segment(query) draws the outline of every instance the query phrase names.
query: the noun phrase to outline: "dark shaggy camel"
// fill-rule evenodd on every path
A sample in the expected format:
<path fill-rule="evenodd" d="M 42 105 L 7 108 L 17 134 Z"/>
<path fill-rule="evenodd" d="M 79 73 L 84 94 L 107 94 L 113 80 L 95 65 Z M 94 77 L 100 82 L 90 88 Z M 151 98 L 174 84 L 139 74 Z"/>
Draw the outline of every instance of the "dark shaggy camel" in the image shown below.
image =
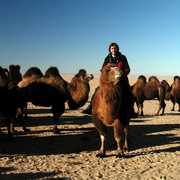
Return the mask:
<path fill-rule="evenodd" d="M 4 87 L 7 86 L 8 80 L 7 74 L 6 74 L 4 69 L 0 66 L 0 87 Z"/>
<path fill-rule="evenodd" d="M 89 94 L 90 89 L 89 82 L 91 80 L 94 78 L 92 74 L 87 74 L 85 70 L 84 69 L 80 69 L 78 73 L 73 77 L 70 83 L 69 83 L 63 79 L 59 73 L 58 69 L 55 67 L 50 67 L 46 72 L 44 77 L 38 80 L 38 82 L 43 82 L 52 85 L 52 86 L 57 88 L 59 92 L 65 96 L 65 98 L 68 102 L 69 108 L 72 109 L 77 109 L 80 107 L 81 107 L 87 102 Z"/>
<path fill-rule="evenodd" d="M 43 78 L 43 74 L 39 68 L 35 67 L 32 67 L 28 69 L 25 73 L 22 78 L 22 82 L 21 80 L 18 84 L 19 89 L 20 88 L 25 87 L 29 85 L 31 83 L 36 81 L 36 80 L 41 78 L 42 76 Z M 25 119 L 26 117 L 27 119 L 27 103 L 24 108 Z M 26 127 L 25 130 L 27 131 Z"/>
<path fill-rule="evenodd" d="M 8 131 L 8 136 L 10 133 L 10 122 L 12 121 L 9 111 L 9 109 L 11 113 L 11 108 L 13 103 L 14 102 L 10 103 L 11 96 L 10 98 L 9 89 L 7 87 L 8 81 L 8 77 L 3 68 L 0 65 L 0 112 L 2 116 L 3 114 L 5 121 L 5 123 L 7 127 Z"/>
<path fill-rule="evenodd" d="M 14 120 L 16 116 L 17 111 L 16 100 L 14 94 L 13 89 L 8 89 L 8 87 L 6 86 L 0 86 L 0 111 L 2 114 L 5 120 L 5 123 L 7 127 L 8 133 L 8 138 L 11 139 L 12 137 L 12 129 L 13 129 L 12 125 Z"/>
<path fill-rule="evenodd" d="M 14 100 L 12 90 L 9 89 L 11 89 L 15 86 L 16 82 L 17 81 L 13 81 L 11 78 L 12 86 L 11 88 L 8 88 L 9 79 L 9 75 L 8 70 L 6 70 L 1 67 L 0 68 L 0 111 L 1 115 L 3 115 L 5 122 L 6 125 L 8 130 L 8 138 L 10 139 L 12 137 L 11 134 L 12 126 L 10 128 L 10 125 L 12 125 L 14 119 L 15 119 L 14 113 L 16 112 L 14 108 L 16 105 L 16 101 Z"/>
<path fill-rule="evenodd" d="M 136 82 L 132 87 L 132 92 L 134 96 L 137 107 L 138 108 L 137 113 L 139 114 L 140 110 L 141 111 L 140 115 L 143 116 L 143 104 L 144 100 L 151 100 L 157 98 L 158 98 L 159 103 L 159 107 L 157 113 L 154 115 L 158 115 L 161 109 L 162 109 L 162 115 L 164 114 L 165 106 L 166 106 L 164 100 L 164 90 L 161 84 L 160 84 L 158 79 L 154 76 L 153 76 L 149 78 L 149 82 L 146 82 L 146 77 L 142 75 L 140 76 L 139 76 Z"/>
<path fill-rule="evenodd" d="M 1 101 L 0 106 L 2 109 L 3 107 L 3 112 L 5 117 L 7 120 L 8 133 L 9 137 L 12 137 L 13 125 L 13 121 L 16 117 L 17 111 L 18 108 L 23 107 L 27 102 L 31 102 L 33 104 L 37 106 L 50 107 L 53 114 L 53 132 L 55 133 L 59 133 L 59 129 L 57 128 L 57 124 L 60 116 L 64 113 L 65 109 L 65 99 L 63 95 L 59 93 L 59 91 L 55 88 L 50 85 L 43 83 L 34 82 L 23 88 L 16 88 L 9 90 L 8 88 L 6 89 L 0 89 L 1 91 L 1 97 L 3 97 L 3 105 Z M 23 120 L 22 118 L 22 114 L 20 114 L 17 118 L 21 121 Z"/>
<path fill-rule="evenodd" d="M 18 65 L 11 65 L 9 66 L 8 77 L 8 88 L 10 89 L 16 87 L 19 82 L 22 81 L 22 74 L 20 72 L 20 66 Z"/>
<path fill-rule="evenodd" d="M 165 99 L 167 100 L 171 100 L 171 101 L 173 104 L 173 108 L 170 110 L 173 111 L 175 110 L 175 106 L 176 102 L 179 106 L 178 112 L 179 110 L 180 112 L 180 78 L 179 76 L 175 76 L 174 79 L 173 84 L 172 82 L 171 88 L 169 85 L 167 81 L 165 80 L 164 79 L 161 83 L 163 86 L 165 90 Z"/>
<path fill-rule="evenodd" d="M 128 132 L 130 117 L 130 110 L 128 101 L 127 103 L 128 98 L 126 94 L 126 90 L 124 82 L 120 79 L 123 73 L 117 66 L 112 64 L 108 64 L 101 69 L 101 73 L 99 83 L 99 88 L 96 93 L 93 99 L 92 106 L 92 121 L 94 125 L 98 131 L 100 135 L 101 141 L 101 147 L 97 156 L 104 157 L 106 152 L 105 145 L 105 143 L 107 135 L 107 126 L 109 126 L 113 124 L 114 130 L 114 137 L 117 143 L 117 157 L 123 157 L 124 155 L 123 149 L 129 149 L 128 148 L 128 144 L 127 140 Z M 125 135 L 125 139 L 124 146 L 122 149 L 121 144 L 121 135 L 124 130 Z"/>

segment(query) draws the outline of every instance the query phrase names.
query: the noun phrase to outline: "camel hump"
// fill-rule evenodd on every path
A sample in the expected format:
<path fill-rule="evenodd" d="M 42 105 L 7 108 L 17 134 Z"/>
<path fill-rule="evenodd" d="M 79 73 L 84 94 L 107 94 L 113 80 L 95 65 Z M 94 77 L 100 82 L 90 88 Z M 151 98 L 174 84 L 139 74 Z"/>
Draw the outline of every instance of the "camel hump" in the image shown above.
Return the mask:
<path fill-rule="evenodd" d="M 43 74 L 39 68 L 37 67 L 32 67 L 28 69 L 23 76 L 23 78 L 28 78 L 34 76 L 38 76 L 39 78 L 43 76 Z"/>
<path fill-rule="evenodd" d="M 160 84 L 160 82 L 156 76 L 152 76 L 149 78 L 149 82 L 154 82 L 158 84 Z"/>
<path fill-rule="evenodd" d="M 50 67 L 50 69 L 49 67 L 45 73 L 45 77 L 44 75 L 45 78 L 50 78 L 51 76 L 55 78 L 55 77 L 59 77 L 62 78 L 57 67 Z"/>

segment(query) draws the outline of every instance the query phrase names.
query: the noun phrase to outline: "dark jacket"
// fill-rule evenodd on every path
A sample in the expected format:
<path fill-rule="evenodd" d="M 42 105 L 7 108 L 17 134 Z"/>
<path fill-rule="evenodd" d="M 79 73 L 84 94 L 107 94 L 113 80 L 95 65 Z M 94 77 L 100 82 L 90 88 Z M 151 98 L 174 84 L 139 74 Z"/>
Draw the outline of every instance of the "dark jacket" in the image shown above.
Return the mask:
<path fill-rule="evenodd" d="M 122 68 L 120 69 L 124 72 L 123 74 L 123 78 L 127 83 L 128 81 L 127 76 L 130 72 L 130 68 L 128 63 L 127 60 L 126 56 L 122 55 L 119 51 L 116 56 L 117 57 L 113 57 L 111 53 L 109 53 L 107 57 L 106 57 L 102 66 L 102 68 L 109 63 L 113 63 L 118 64 L 119 68 Z"/>
<path fill-rule="evenodd" d="M 109 63 L 113 63 L 118 64 L 118 65 L 122 70 L 122 71 L 126 73 L 126 75 L 129 74 L 130 70 L 129 64 L 128 64 L 126 56 L 122 55 L 119 51 L 117 55 L 114 59 L 111 53 L 109 53 L 107 57 L 106 57 L 102 66 L 102 68 Z"/>

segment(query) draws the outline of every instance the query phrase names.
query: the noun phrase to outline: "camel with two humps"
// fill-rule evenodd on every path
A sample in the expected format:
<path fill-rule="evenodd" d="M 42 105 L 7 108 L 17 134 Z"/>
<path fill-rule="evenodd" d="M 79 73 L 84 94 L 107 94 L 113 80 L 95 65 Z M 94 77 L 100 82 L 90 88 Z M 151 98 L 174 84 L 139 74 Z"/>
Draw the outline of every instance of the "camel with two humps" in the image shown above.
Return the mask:
<path fill-rule="evenodd" d="M 128 141 L 127 143 L 128 132 L 130 117 L 130 109 L 126 92 L 126 88 L 124 83 L 121 79 L 123 72 L 117 65 L 113 64 L 108 64 L 101 69 L 101 73 L 99 83 L 99 87 L 93 99 L 92 106 L 92 121 L 95 127 L 98 131 L 100 135 L 101 141 L 101 147 L 97 155 L 98 156 L 103 158 L 106 154 L 106 150 L 105 145 L 107 137 L 107 126 L 113 125 L 114 131 L 114 137 L 117 143 L 117 152 L 116 156 L 119 157 L 123 157 L 124 155 L 124 150 L 128 149 Z M 123 148 L 121 146 L 121 136 L 124 131 L 125 135 L 125 140 Z"/>
<path fill-rule="evenodd" d="M 67 100 L 68 102 L 68 104 L 71 109 L 76 109 L 82 106 L 87 102 L 90 89 L 89 82 L 92 78 L 93 80 L 93 75 L 91 74 L 87 74 L 85 70 L 83 69 L 79 70 L 79 72 L 72 78 L 71 83 L 69 83 L 63 79 L 59 73 L 58 69 L 55 67 L 50 67 L 46 72 L 44 76 L 35 80 L 35 82 L 40 83 L 46 84 L 56 89 L 63 98 L 63 102 L 64 104 Z M 18 116 L 18 119 L 19 121 L 22 125 L 24 130 L 26 131 L 27 129 L 24 124 L 22 118 L 23 120 L 23 106 L 21 106 L 21 112 Z M 54 125 L 55 129 L 54 132 L 57 133 L 59 132 L 56 125 L 56 128 Z M 33 83 L 31 83 L 27 86 L 23 87 L 23 88 L 27 87 Z M 36 89 L 33 89 L 33 93 L 35 90 Z M 46 98 L 45 95 L 44 98 Z"/>
<path fill-rule="evenodd" d="M 175 110 L 175 106 L 176 102 L 179 106 L 178 112 L 179 110 L 180 112 L 180 77 L 178 76 L 174 76 L 174 79 L 172 85 L 170 86 L 166 80 L 163 80 L 161 83 L 165 90 L 165 100 L 171 100 L 171 101 L 173 104 L 173 108 L 170 110 L 173 111 Z"/>
<path fill-rule="evenodd" d="M 163 115 L 165 110 L 165 106 L 166 106 L 164 99 L 164 90 L 162 86 L 157 78 L 158 77 L 152 76 L 149 78 L 149 82 L 146 82 L 146 77 L 142 75 L 140 75 L 137 80 L 136 82 L 132 87 L 132 92 L 134 96 L 135 101 L 137 106 L 137 113 L 141 115 L 142 116 L 144 115 L 143 110 L 143 104 L 145 100 L 151 100 L 157 98 L 158 98 L 159 104 L 158 110 L 156 114 L 155 115 L 157 116 L 162 108 L 162 114 L 160 115 Z"/>
<path fill-rule="evenodd" d="M 78 73 L 72 78 L 70 83 L 64 80 L 60 74 L 58 69 L 56 68 L 58 67 L 50 67 L 45 73 L 44 77 L 41 78 L 36 81 L 41 82 L 49 84 L 56 88 L 60 93 L 64 95 L 70 109 L 77 109 L 83 106 L 87 101 L 89 97 L 90 88 L 89 81 L 93 79 L 94 78 L 92 74 L 87 74 L 86 70 L 82 69 L 80 69 Z"/>

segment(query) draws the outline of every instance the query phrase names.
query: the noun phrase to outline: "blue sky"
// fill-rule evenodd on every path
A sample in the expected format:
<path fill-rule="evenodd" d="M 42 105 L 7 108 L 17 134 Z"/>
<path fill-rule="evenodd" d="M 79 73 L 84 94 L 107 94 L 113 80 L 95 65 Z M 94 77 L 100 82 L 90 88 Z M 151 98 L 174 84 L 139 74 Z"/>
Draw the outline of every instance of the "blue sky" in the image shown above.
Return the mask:
<path fill-rule="evenodd" d="M 57 66 L 61 74 L 76 74 L 80 68 L 86 69 L 88 73 L 98 74 L 102 66 L 104 59 L 108 53 L 108 47 L 111 42 L 115 42 L 119 44 L 121 53 L 127 57 L 131 70 L 130 75 L 165 75 L 169 76 L 180 75 L 180 1 L 178 0 L 91 0 L 0 0 L 0 65 L 7 68 L 11 64 L 20 64 L 22 74 L 29 68 L 33 66 L 39 67 L 43 73 L 51 66 Z"/>

